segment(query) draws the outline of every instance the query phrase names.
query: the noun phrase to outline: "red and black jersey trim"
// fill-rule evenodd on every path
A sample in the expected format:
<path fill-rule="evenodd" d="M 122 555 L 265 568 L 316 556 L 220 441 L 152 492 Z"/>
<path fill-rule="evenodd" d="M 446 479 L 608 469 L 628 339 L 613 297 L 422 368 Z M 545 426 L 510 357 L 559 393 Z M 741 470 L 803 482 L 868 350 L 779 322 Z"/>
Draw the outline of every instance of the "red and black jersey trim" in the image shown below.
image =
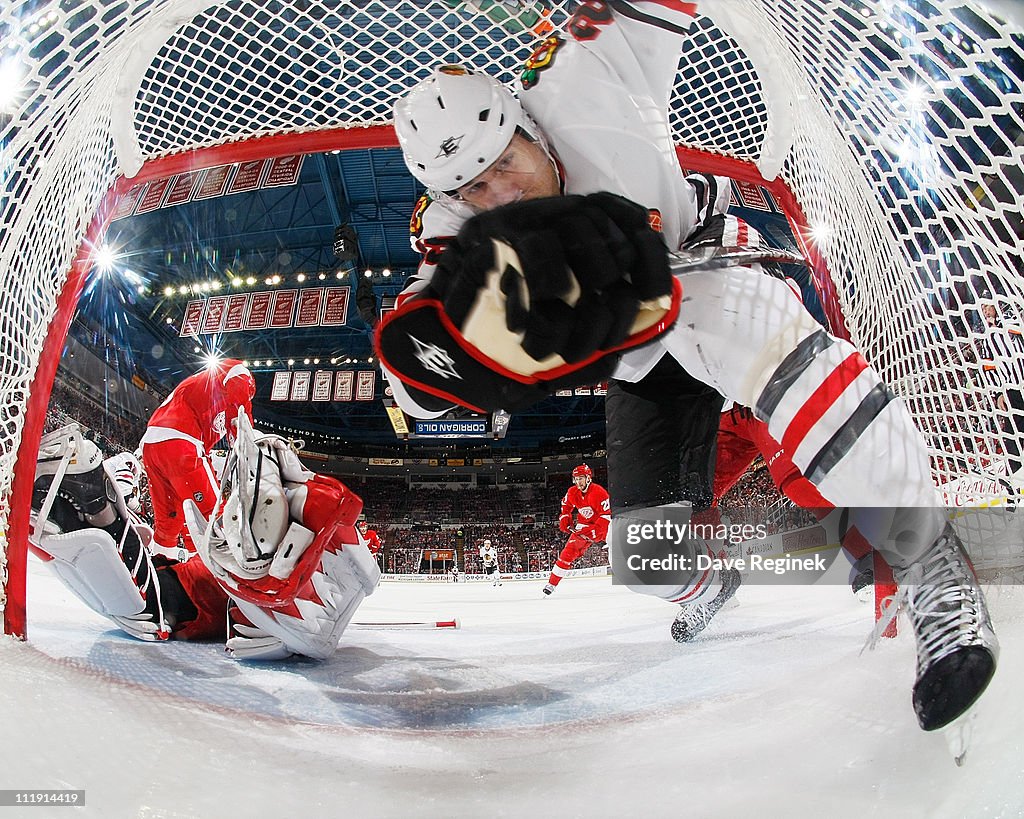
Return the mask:
<path fill-rule="evenodd" d="M 431 294 L 410 298 L 381 322 L 374 336 L 375 350 L 383 367 L 401 380 L 407 388 L 480 412 L 489 412 L 501 409 L 511 411 L 523 409 L 545 398 L 558 389 L 593 383 L 609 377 L 618 360 L 617 353 L 647 343 L 665 332 L 677 318 L 683 290 L 678 280 L 672 279 L 672 300 L 670 308 L 659 322 L 607 350 L 599 350 L 579 362 L 568 363 L 527 376 L 508 370 L 465 339 L 444 310 L 444 304 Z M 431 353 L 429 362 L 424 350 Z"/>
<path fill-rule="evenodd" d="M 689 26 L 683 27 L 659 17 L 642 12 L 631 3 L 624 0 L 607 0 L 607 4 L 616 12 L 624 16 L 674 33 L 683 35 L 688 34 L 690 30 Z M 675 0 L 654 0 L 664 7 L 695 17 L 697 13 L 697 4 Z"/>

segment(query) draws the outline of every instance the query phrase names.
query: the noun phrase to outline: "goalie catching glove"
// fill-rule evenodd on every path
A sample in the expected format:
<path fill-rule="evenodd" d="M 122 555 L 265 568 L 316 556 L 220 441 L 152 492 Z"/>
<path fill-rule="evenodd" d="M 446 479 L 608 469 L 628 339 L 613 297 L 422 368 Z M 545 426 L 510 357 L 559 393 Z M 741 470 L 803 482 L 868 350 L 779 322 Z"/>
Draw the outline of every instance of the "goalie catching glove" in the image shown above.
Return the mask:
<path fill-rule="evenodd" d="M 650 228 L 646 209 L 614 194 L 600 193 L 584 196 L 564 196 L 514 203 L 478 215 L 468 221 L 442 255 L 430 284 L 383 321 L 377 332 L 377 351 L 384 366 L 401 380 L 419 401 L 422 394 L 441 400 L 484 412 L 523 409 L 560 388 L 598 381 L 612 374 L 619 352 L 647 342 L 666 331 L 677 315 L 682 290 L 670 273 L 664 241 Z"/>

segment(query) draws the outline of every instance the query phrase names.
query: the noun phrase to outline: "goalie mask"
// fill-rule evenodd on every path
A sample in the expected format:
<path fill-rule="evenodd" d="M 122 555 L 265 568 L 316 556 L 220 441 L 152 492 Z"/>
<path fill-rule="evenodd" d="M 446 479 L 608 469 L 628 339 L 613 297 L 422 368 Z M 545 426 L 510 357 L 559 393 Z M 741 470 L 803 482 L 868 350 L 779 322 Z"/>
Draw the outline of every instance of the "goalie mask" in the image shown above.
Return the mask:
<path fill-rule="evenodd" d="M 226 547 L 231 561 L 217 560 L 238 577 L 253 579 L 268 575 L 275 555 L 284 538 L 290 523 L 289 503 L 282 480 L 282 472 L 279 462 L 279 451 L 273 444 L 273 436 L 256 435 L 244 412 L 239 412 L 237 437 L 233 450 L 226 463 L 223 484 L 228 493 L 224 503 L 221 523 Z"/>

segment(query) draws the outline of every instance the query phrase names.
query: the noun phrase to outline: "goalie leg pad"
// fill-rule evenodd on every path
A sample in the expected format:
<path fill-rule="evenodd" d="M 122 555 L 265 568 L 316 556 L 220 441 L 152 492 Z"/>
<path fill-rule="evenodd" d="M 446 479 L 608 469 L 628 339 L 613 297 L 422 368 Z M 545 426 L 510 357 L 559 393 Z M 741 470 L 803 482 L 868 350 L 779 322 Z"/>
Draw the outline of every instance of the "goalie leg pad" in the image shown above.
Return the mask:
<path fill-rule="evenodd" d="M 238 598 L 233 598 L 244 615 L 262 634 L 278 638 L 289 652 L 316 659 L 326 659 L 333 654 L 347 625 L 364 598 L 376 588 L 380 575 L 378 566 L 366 547 L 356 542 L 354 530 L 349 529 L 346 534 L 352 541 L 325 549 L 319 566 L 288 608 L 268 609 Z M 260 659 L 257 657 L 236 655 L 240 659 Z"/>
<path fill-rule="evenodd" d="M 112 537 L 104 530 L 90 528 L 41 538 L 39 548 L 53 558 L 47 564 L 68 588 L 91 609 L 105 616 L 140 614 L 145 609 L 146 601 L 121 558 Z"/>

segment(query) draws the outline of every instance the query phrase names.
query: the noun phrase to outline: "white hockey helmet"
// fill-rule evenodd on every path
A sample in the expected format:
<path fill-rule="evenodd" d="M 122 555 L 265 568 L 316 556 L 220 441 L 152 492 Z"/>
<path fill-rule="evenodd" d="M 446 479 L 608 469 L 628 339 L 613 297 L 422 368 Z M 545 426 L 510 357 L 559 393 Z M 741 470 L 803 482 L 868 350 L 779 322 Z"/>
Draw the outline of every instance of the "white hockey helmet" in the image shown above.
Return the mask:
<path fill-rule="evenodd" d="M 414 177 L 432 191 L 445 192 L 452 191 L 468 183 L 494 163 L 508 146 L 520 126 L 533 138 L 537 138 L 536 129 L 523 110 L 517 98 L 503 85 L 491 76 L 461 65 L 443 65 L 397 100 L 393 106 L 394 125 L 406 164 Z"/>

